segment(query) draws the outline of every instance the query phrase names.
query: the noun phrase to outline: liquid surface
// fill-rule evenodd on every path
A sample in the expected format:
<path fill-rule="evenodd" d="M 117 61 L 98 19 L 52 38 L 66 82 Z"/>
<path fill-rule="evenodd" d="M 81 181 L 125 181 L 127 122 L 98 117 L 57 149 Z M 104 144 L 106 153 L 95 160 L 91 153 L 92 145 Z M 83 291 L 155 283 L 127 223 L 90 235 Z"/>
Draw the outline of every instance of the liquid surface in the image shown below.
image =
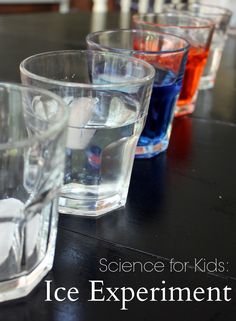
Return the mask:
<path fill-rule="evenodd" d="M 207 60 L 206 65 L 204 69 L 203 75 L 201 78 L 200 85 L 200 89 L 205 89 L 212 88 L 214 85 L 217 74 L 220 64 L 222 56 L 226 38 L 224 34 L 224 33 L 219 30 L 215 30 L 210 48 L 209 54 Z"/>
<path fill-rule="evenodd" d="M 169 82 L 169 78 L 168 73 L 163 85 L 159 86 L 156 84 L 154 84 L 150 104 L 149 111 L 145 127 L 141 135 L 142 136 L 139 142 L 140 143 L 143 141 L 145 136 L 147 140 L 150 139 L 155 139 L 157 142 L 166 137 L 167 132 L 173 115 L 175 105 L 181 86 L 181 80 L 173 83 Z"/>
<path fill-rule="evenodd" d="M 113 97 L 109 103 L 100 105 L 100 101 L 97 100 L 97 109 L 87 119 L 83 127 L 69 126 L 69 133 L 73 133 L 73 141 L 79 142 L 71 148 L 66 148 L 66 171 L 64 185 L 61 192 L 61 196 L 65 198 L 77 200 L 78 207 L 86 212 L 93 211 L 97 211 L 110 206 L 118 207 L 126 200 L 136 145 L 144 123 L 144 117 L 137 120 L 138 107 L 137 102 L 124 98 Z M 63 206 L 62 198 L 59 206 Z"/>
<path fill-rule="evenodd" d="M 136 53 L 135 56 L 148 62 L 154 66 L 156 73 L 147 119 L 144 129 L 139 140 L 136 152 L 136 157 L 141 158 L 149 158 L 167 149 L 171 130 L 171 125 L 175 107 L 182 83 L 181 66 L 181 62 L 183 57 L 182 54 L 176 55 L 155 53 L 162 50 L 160 46 L 162 43 L 154 38 L 141 39 L 135 38 L 133 42 L 133 49 L 141 51 L 139 50 L 149 51 L 149 53 Z"/>
<path fill-rule="evenodd" d="M 156 81 L 154 84 L 147 119 L 145 126 L 138 143 L 138 146 L 143 147 L 143 149 L 139 148 L 136 155 L 138 157 L 151 157 L 165 150 L 168 146 L 171 127 L 175 106 L 177 101 L 181 86 L 182 82 L 182 77 L 176 80 L 177 77 L 170 71 L 161 70 L 157 70 L 157 73 L 163 73 L 162 80 L 159 85 Z"/>
<path fill-rule="evenodd" d="M 178 106 L 180 107 L 191 103 L 198 88 L 201 76 L 202 76 L 205 65 L 207 60 L 208 52 L 203 48 L 199 48 L 191 47 L 189 51 L 186 67 L 183 80 L 183 83 L 179 98 L 177 105 Z"/>

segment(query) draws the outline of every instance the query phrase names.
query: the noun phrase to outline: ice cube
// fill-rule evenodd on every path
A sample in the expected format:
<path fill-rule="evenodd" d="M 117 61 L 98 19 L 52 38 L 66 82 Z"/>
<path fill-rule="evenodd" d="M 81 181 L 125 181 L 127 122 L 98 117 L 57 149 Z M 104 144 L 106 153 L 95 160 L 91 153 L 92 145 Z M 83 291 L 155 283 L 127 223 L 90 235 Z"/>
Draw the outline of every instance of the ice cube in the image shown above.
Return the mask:
<path fill-rule="evenodd" d="M 17 199 L 11 198 L 7 198 L 9 199 L 0 200 L 0 266 L 8 258 L 12 247 L 15 241 L 16 234 L 15 236 L 16 231 L 19 227 L 19 223 L 18 219 L 23 219 L 24 211 L 24 203 Z"/>
<path fill-rule="evenodd" d="M 34 107 L 35 116 L 38 116 L 40 119 L 48 121 L 57 114 L 58 110 L 58 103 L 54 100 L 49 100 L 43 101 L 41 97 L 42 96 L 35 96 L 32 102 L 32 106 Z"/>
<path fill-rule="evenodd" d="M 67 148 L 76 149 L 84 149 L 88 145 L 96 130 L 90 129 L 84 129 L 85 125 L 91 120 L 94 110 L 95 112 L 96 104 L 98 103 L 98 99 L 96 98 L 83 97 L 74 100 L 70 106 L 70 115 L 68 125 L 67 143 L 66 146 Z"/>
<path fill-rule="evenodd" d="M 137 110 L 135 108 L 134 110 L 127 108 L 125 102 L 121 99 L 120 98 L 115 96 L 111 100 L 109 108 L 109 113 L 107 118 L 106 125 L 109 127 L 114 127 L 121 126 L 127 123 L 131 123 L 135 121 L 136 117 Z"/>
<path fill-rule="evenodd" d="M 36 213 L 27 223 L 26 242 L 26 248 L 27 256 L 30 257 L 33 253 L 35 248 L 36 248 L 40 230 L 41 222 L 40 217 L 41 217 L 40 213 Z"/>

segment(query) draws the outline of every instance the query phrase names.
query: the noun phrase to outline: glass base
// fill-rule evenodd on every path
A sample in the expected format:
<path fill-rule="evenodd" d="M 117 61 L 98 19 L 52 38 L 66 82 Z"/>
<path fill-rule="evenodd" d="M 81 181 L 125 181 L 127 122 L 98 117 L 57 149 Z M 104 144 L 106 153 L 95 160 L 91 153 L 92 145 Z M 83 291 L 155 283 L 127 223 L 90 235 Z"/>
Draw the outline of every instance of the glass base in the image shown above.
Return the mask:
<path fill-rule="evenodd" d="M 169 136 L 164 139 L 156 141 L 156 139 L 149 139 L 145 137 L 140 137 L 140 139 L 137 147 L 136 148 L 135 158 L 151 158 L 167 150 L 169 142 Z"/>
<path fill-rule="evenodd" d="M 0 281 L 0 302 L 4 302 L 7 301 L 21 298 L 27 296 L 39 283 L 47 274 L 51 269 L 53 264 L 54 252 L 54 245 L 52 250 L 49 250 L 47 254 L 43 260 L 31 273 L 6 281 Z"/>
<path fill-rule="evenodd" d="M 61 195 L 59 199 L 59 213 L 64 214 L 69 214 L 86 217 L 95 218 L 102 216 L 114 210 L 125 206 L 126 202 L 126 196 L 125 198 L 118 194 L 114 194 L 108 198 L 98 199 L 94 198 L 82 199 L 78 199 L 70 195 Z"/>
<path fill-rule="evenodd" d="M 215 83 L 215 77 L 211 75 L 207 75 L 209 76 L 202 76 L 200 82 L 199 89 L 202 90 L 212 89 L 214 87 Z"/>
<path fill-rule="evenodd" d="M 175 111 L 175 117 L 178 117 L 188 115 L 193 113 L 195 109 L 195 103 L 191 103 L 189 104 L 188 104 L 180 106 L 177 105 Z"/>

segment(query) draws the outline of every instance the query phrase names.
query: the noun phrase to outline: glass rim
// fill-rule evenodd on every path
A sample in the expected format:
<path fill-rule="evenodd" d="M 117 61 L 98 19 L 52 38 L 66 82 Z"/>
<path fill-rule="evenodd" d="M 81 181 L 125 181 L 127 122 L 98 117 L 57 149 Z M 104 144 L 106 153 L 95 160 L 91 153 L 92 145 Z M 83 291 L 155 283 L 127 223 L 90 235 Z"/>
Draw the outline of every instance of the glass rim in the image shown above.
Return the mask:
<path fill-rule="evenodd" d="M 177 11 L 171 12 L 165 12 L 163 11 L 159 13 L 153 13 L 137 14 L 133 15 L 132 20 L 136 22 L 136 23 L 140 23 L 153 26 L 164 27 L 172 28 L 187 29 L 197 29 L 195 30 L 204 29 L 209 29 L 214 27 L 214 22 L 209 19 L 189 15 L 185 13 L 181 13 L 181 11 L 175 12 Z M 180 26 L 176 24 L 171 24 L 155 23 L 143 20 L 143 17 L 149 17 L 162 16 L 180 16 L 190 20 L 195 21 L 202 22 L 202 25 L 184 25 Z"/>
<path fill-rule="evenodd" d="M 103 48 L 109 50 L 113 50 L 116 52 L 122 52 L 129 51 L 134 54 L 144 54 L 155 55 L 170 54 L 186 52 L 189 49 L 190 45 L 188 41 L 184 38 L 180 36 L 169 33 L 162 32 L 160 31 L 156 31 L 141 29 L 111 29 L 109 30 L 99 31 L 91 33 L 86 36 L 86 42 L 89 44 L 94 45 L 98 48 Z M 109 46 L 103 45 L 99 43 L 93 41 L 93 37 L 96 37 L 97 35 L 106 34 L 118 33 L 121 32 L 134 33 L 147 33 L 161 35 L 166 36 L 172 38 L 176 38 L 184 41 L 186 45 L 181 48 L 177 49 L 169 50 L 150 51 L 142 50 L 129 49 L 121 48 L 116 48 Z"/>
<path fill-rule="evenodd" d="M 32 145 L 45 139 L 49 138 L 54 134 L 60 132 L 66 125 L 69 117 L 69 113 L 63 100 L 57 95 L 47 90 L 40 88 L 32 86 L 28 86 L 16 83 L 0 82 L 0 91 L 3 89 L 7 89 L 8 91 L 29 92 L 46 96 L 55 100 L 59 103 L 60 109 L 62 109 L 62 118 L 57 122 L 52 124 L 49 128 L 39 135 L 35 134 L 28 138 L 5 143 L 0 143 L 0 150 L 17 149 L 27 147 Z"/>
<path fill-rule="evenodd" d="M 58 50 L 54 51 L 50 51 L 37 54 L 29 57 L 23 60 L 20 64 L 20 72 L 25 75 L 33 79 L 44 83 L 48 83 L 53 84 L 58 86 L 78 88 L 97 90 L 114 89 L 118 87 L 135 86 L 146 83 L 154 79 L 155 75 L 155 70 L 153 66 L 146 62 L 140 59 L 130 56 L 119 53 L 108 52 L 104 52 L 95 50 Z M 111 57 L 115 57 L 118 59 L 124 58 L 129 61 L 136 62 L 141 65 L 150 72 L 146 76 L 141 78 L 137 78 L 116 83 L 106 84 L 90 84 L 75 82 L 68 82 L 61 80 L 56 80 L 49 78 L 37 75 L 27 70 L 26 65 L 31 60 L 36 58 L 56 55 L 71 54 L 76 54 L 87 53 L 89 52 L 96 53 L 96 54 L 105 56 L 106 55 Z"/>

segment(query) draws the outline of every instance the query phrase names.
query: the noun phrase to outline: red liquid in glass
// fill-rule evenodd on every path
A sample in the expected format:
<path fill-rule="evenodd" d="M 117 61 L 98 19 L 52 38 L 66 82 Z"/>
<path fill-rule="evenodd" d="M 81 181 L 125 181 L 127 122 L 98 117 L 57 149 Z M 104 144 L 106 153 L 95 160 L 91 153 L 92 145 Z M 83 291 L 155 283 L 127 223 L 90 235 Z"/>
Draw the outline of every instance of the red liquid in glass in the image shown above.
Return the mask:
<path fill-rule="evenodd" d="M 182 88 L 180 94 L 179 99 L 177 103 L 177 106 L 181 108 L 183 106 L 191 103 L 197 90 L 200 80 L 202 74 L 206 63 L 208 54 L 208 50 L 205 49 L 200 47 L 191 47 L 189 51 L 186 67 L 184 75 Z"/>

